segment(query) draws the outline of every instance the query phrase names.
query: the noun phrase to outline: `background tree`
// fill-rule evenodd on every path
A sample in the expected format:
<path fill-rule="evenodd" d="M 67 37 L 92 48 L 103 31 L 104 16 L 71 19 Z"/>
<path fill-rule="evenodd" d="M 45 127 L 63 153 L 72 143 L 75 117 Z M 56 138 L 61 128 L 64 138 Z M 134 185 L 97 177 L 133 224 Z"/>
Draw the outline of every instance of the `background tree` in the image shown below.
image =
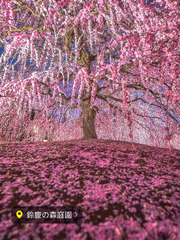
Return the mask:
<path fill-rule="evenodd" d="M 27 1 L 15 0 L 1 1 L 0 30 L 1 44 L 3 48 L 3 53 L 0 58 L 1 72 L 0 92 L 1 96 L 1 106 L 8 102 L 10 106 L 14 100 L 18 105 L 17 116 L 22 116 L 23 109 L 37 109 L 44 112 L 46 116 L 51 112 L 54 117 L 60 110 L 59 106 L 63 106 L 67 109 L 72 108 L 81 108 L 81 113 L 83 124 L 83 138 L 97 138 L 95 127 L 95 121 L 97 114 L 101 112 L 103 102 L 109 107 L 109 114 L 112 108 L 114 118 L 119 113 L 126 118 L 129 129 L 129 137 L 133 140 L 133 123 L 143 124 L 148 128 L 151 121 L 159 120 L 163 129 L 159 129 L 161 134 L 165 133 L 166 139 L 170 140 L 175 130 L 179 125 L 179 83 L 178 79 L 179 75 L 178 63 L 179 57 L 179 21 L 178 16 L 179 6 L 177 1 L 168 0 L 160 2 L 147 3 L 141 0 L 128 0 L 124 1 L 112 0 L 103 1 L 99 0 L 80 1 L 72 0 L 57 1 L 53 0 L 33 0 Z"/>

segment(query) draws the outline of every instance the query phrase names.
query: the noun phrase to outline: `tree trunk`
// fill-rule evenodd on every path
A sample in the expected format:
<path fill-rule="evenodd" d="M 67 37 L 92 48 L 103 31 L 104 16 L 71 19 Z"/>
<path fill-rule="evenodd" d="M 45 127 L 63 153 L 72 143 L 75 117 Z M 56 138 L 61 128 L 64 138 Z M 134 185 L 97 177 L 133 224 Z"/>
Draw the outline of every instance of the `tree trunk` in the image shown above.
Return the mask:
<path fill-rule="evenodd" d="M 97 139 L 94 122 L 95 122 L 96 112 L 95 110 L 90 108 L 91 102 L 90 102 L 92 86 L 92 82 L 90 80 L 90 88 L 89 92 L 86 92 L 86 90 L 82 99 L 82 107 L 83 125 L 83 139 L 93 139 L 91 138 Z M 88 73 L 89 75 L 91 71 L 90 68 L 91 61 L 90 58 L 90 54 L 88 50 L 86 45 L 80 52 L 80 61 L 77 63 L 80 65 L 87 68 Z"/>
<path fill-rule="evenodd" d="M 96 112 L 95 110 L 90 108 L 90 99 L 86 100 L 84 100 L 82 104 L 82 108 L 83 124 L 83 139 L 93 139 L 91 138 L 97 139 L 97 135 L 96 134 L 94 122 L 95 122 Z"/>

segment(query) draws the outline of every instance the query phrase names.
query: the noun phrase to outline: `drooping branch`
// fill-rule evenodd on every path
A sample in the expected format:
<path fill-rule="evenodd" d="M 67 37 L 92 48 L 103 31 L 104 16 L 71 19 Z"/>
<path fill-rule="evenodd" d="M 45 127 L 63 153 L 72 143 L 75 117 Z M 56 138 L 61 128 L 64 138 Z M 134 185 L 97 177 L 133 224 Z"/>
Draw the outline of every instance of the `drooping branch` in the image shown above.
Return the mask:
<path fill-rule="evenodd" d="M 29 5 L 19 0 L 12 0 L 15 2 L 21 7 L 23 8 L 24 7 L 30 11 L 34 16 L 39 18 L 40 19 L 44 20 L 43 16 L 42 15 L 38 13 L 29 6 L 27 6 Z"/>

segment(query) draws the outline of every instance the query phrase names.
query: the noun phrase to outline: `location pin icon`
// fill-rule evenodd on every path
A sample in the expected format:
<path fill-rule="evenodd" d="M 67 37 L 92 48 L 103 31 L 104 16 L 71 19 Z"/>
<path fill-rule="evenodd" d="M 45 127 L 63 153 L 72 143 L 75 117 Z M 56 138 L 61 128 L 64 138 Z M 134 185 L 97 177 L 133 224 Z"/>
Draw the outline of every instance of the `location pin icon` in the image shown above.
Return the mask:
<path fill-rule="evenodd" d="M 16 216 L 20 219 L 22 217 L 23 213 L 23 212 L 19 210 L 16 212 Z"/>

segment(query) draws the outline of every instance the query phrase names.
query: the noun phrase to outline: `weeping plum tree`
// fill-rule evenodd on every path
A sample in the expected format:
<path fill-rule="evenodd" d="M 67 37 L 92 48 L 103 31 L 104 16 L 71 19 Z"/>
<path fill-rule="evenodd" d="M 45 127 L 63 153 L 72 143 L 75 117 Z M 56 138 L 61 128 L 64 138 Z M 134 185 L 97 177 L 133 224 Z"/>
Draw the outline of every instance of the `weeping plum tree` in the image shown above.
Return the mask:
<path fill-rule="evenodd" d="M 0 102 L 1 114 L 10 114 L 12 103 L 17 105 L 17 116 L 22 116 L 23 109 L 39 109 L 48 113 L 48 109 L 58 105 L 74 108 L 81 108 L 81 113 L 83 124 L 84 139 L 97 138 L 95 127 L 95 118 L 100 111 L 102 101 L 113 111 L 115 116 L 118 111 L 124 115 L 127 120 L 130 131 L 130 135 L 132 139 L 132 123 L 141 119 L 148 125 L 147 119 L 159 119 L 163 125 L 166 138 L 170 140 L 174 130 L 179 124 L 179 110 L 178 102 L 180 98 L 179 91 L 179 72 L 178 68 L 179 46 L 179 28 L 180 24 L 178 18 L 179 6 L 177 1 L 170 0 L 154 1 L 150 3 L 143 0 L 60 0 L 36 0 L 0 0 L 0 40 L 2 52 L 0 59 Z M 147 104 L 145 108 L 141 108 L 141 103 Z"/>

